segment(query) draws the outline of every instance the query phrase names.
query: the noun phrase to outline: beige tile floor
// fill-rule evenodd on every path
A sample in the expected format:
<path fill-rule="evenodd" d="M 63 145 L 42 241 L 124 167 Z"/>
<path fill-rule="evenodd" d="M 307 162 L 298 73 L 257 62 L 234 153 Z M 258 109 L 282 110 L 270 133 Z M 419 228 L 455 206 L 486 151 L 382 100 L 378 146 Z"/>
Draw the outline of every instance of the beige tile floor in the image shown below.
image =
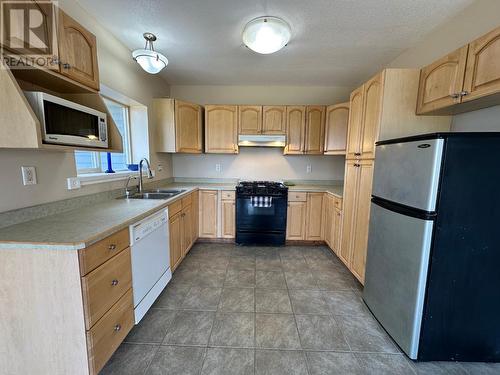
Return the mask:
<path fill-rule="evenodd" d="M 413 363 L 402 353 L 369 312 L 361 298 L 361 287 L 344 266 L 326 247 L 241 247 L 230 245 L 201 243 L 195 245 L 173 276 L 172 280 L 139 325 L 134 328 L 100 374 L 105 375 L 240 375 L 335 375 L 364 374 L 368 375 L 441 374 L 479 375 L 500 374 L 500 365 L 463 363 Z"/>

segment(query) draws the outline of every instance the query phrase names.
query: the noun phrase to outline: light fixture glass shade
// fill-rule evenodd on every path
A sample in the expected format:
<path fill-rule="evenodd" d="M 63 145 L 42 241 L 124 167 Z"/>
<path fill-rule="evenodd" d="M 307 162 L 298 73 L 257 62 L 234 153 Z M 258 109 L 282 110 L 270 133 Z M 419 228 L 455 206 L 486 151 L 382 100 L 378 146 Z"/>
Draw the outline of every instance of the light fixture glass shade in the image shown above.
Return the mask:
<path fill-rule="evenodd" d="M 147 72 L 151 74 L 156 74 L 160 72 L 164 68 L 168 65 L 168 59 L 163 55 L 155 51 L 144 49 L 139 49 L 132 52 L 132 55 L 135 61 Z"/>
<path fill-rule="evenodd" d="M 289 42 L 291 35 L 291 28 L 285 21 L 279 18 L 265 16 L 256 18 L 247 23 L 242 34 L 243 43 L 249 48 L 254 51 L 261 54 L 270 54 L 276 52 L 284 47 Z"/>

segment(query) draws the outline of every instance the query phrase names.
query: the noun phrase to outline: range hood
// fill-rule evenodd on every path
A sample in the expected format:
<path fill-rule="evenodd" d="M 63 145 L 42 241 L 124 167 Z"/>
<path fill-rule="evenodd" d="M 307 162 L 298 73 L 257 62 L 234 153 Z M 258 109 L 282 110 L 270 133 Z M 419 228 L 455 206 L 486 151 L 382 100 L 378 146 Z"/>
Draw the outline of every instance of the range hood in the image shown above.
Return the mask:
<path fill-rule="evenodd" d="M 238 140 L 238 146 L 242 147 L 246 146 L 253 147 L 285 147 L 286 139 L 286 135 L 239 135 Z"/>

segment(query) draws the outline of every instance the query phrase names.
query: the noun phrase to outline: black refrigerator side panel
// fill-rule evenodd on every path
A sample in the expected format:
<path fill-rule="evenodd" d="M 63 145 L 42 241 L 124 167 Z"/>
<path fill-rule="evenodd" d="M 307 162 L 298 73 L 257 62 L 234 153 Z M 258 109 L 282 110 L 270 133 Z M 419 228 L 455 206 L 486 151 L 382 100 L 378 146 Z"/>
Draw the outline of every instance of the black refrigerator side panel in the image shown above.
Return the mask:
<path fill-rule="evenodd" d="M 438 199 L 438 211 L 431 255 L 418 358 L 419 360 L 500 361 L 500 162 L 498 155 L 500 148 L 500 136 L 494 134 L 490 137 L 455 137 L 446 139 L 440 189 Z"/>

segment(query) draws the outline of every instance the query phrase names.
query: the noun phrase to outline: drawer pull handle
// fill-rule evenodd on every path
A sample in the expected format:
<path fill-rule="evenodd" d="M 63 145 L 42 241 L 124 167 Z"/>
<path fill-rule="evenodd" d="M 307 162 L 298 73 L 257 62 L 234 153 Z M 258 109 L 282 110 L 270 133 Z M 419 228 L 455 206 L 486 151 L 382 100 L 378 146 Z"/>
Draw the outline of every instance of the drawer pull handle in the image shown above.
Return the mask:
<path fill-rule="evenodd" d="M 361 156 L 361 153 L 354 153 L 355 156 Z"/>
<path fill-rule="evenodd" d="M 121 326 L 122 325 L 118 324 L 114 326 L 114 331 L 117 332 L 121 330 Z"/>
<path fill-rule="evenodd" d="M 116 249 L 117 247 L 117 245 L 115 244 L 110 244 L 108 247 L 108 249 L 112 251 Z"/>
<path fill-rule="evenodd" d="M 119 283 L 120 282 L 116 279 L 114 279 L 113 281 L 112 279 L 111 285 L 114 286 L 118 285 Z"/>

